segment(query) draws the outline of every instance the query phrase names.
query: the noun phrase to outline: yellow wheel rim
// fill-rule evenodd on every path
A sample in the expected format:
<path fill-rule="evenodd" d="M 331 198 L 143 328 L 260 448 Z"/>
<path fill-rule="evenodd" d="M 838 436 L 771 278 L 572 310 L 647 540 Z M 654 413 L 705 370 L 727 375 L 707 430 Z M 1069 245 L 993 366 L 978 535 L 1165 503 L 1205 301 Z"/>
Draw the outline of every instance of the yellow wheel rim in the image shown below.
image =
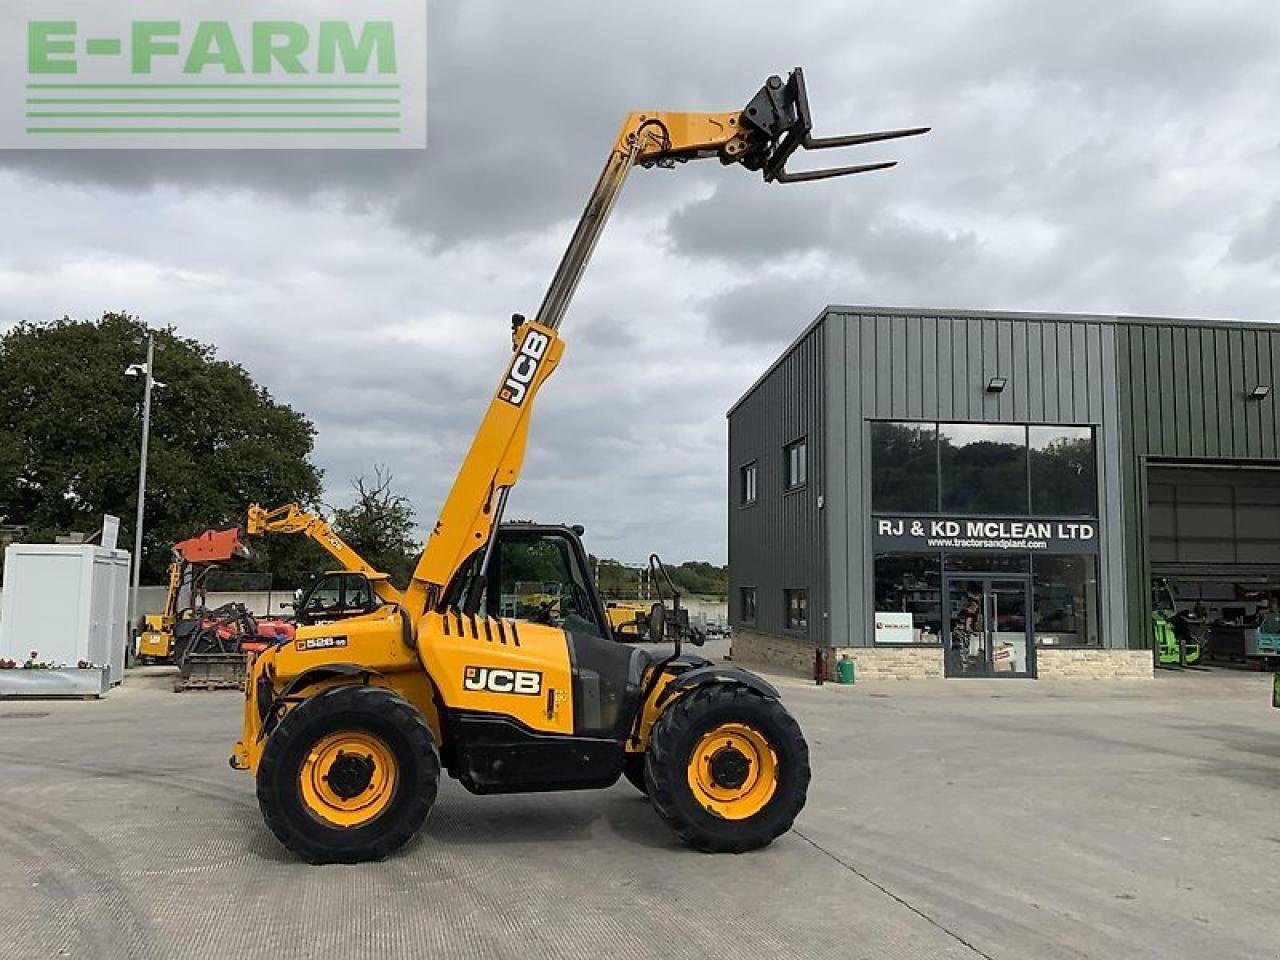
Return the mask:
<path fill-rule="evenodd" d="M 316 818 L 329 825 L 345 828 L 357 827 L 370 822 L 387 809 L 394 795 L 397 781 L 397 766 L 390 748 L 377 736 L 364 731 L 340 731 L 325 736 L 313 745 L 304 760 L 299 772 L 299 787 L 304 806 Z"/>
<path fill-rule="evenodd" d="M 728 820 L 741 820 L 749 818 L 760 812 L 772 798 L 777 788 L 777 758 L 766 737 L 754 728 L 741 723 L 730 723 L 721 725 L 704 734 L 692 751 L 687 770 L 689 787 L 700 804 L 712 814 Z"/>

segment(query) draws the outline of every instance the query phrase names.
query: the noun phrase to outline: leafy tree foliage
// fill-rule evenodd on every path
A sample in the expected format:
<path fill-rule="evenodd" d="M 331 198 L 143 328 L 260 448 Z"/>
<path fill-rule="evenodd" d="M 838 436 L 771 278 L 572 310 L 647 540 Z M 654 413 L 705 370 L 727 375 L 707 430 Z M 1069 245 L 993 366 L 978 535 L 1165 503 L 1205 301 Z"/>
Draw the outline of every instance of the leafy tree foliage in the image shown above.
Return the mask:
<path fill-rule="evenodd" d="M 375 568 L 390 575 L 392 582 L 403 590 L 407 585 L 420 548 L 414 533 L 415 523 L 414 512 L 407 498 L 392 491 L 393 475 L 384 466 L 375 466 L 372 482 L 362 475 L 351 482 L 358 496 L 353 506 L 335 511 L 333 527 L 350 546 Z"/>
<path fill-rule="evenodd" d="M 727 596 L 728 582 L 728 568 L 701 561 L 688 561 L 678 565 L 668 565 L 668 571 L 676 587 L 683 595 L 722 598 Z M 590 560 L 592 570 L 596 572 L 600 593 L 609 600 L 636 600 L 639 596 L 641 585 L 641 572 L 639 568 L 625 566 L 617 561 L 593 556 Z M 650 595 L 654 594 L 651 586 Z"/>
<path fill-rule="evenodd" d="M 104 512 L 122 517 L 122 543 L 132 545 L 140 438 L 142 381 L 124 377 L 125 367 L 145 360 L 147 326 L 125 313 L 107 313 L 99 320 L 19 324 L 0 337 L 0 513 L 7 522 L 28 526 L 27 540 L 44 541 L 61 532 L 97 530 Z M 320 492 L 320 471 L 310 462 L 315 428 L 301 413 L 277 401 L 238 364 L 217 358 L 214 347 L 180 336 L 172 328 L 156 331 L 155 378 L 166 385 L 153 394 L 143 565 L 144 582 L 161 582 L 169 557 L 169 545 L 206 529 L 241 524 L 247 503 L 316 502 Z M 307 545 L 282 537 L 278 543 L 263 544 L 254 567 L 271 568 L 280 582 L 295 580 L 306 566 Z"/>

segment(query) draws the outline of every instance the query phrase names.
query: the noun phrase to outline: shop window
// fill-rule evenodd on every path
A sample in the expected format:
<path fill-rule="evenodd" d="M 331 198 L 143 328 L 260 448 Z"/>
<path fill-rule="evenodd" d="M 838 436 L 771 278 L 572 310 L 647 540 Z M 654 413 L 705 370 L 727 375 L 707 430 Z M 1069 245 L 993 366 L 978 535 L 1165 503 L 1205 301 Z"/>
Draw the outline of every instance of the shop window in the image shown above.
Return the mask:
<path fill-rule="evenodd" d="M 873 638 L 876 643 L 939 643 L 942 635 L 942 598 L 940 557 L 936 554 L 877 554 L 874 559 L 874 617 Z"/>
<path fill-rule="evenodd" d="M 803 438 L 784 447 L 785 481 L 785 489 L 790 490 L 798 489 L 807 483 L 807 440 Z"/>
<path fill-rule="evenodd" d="M 1035 640 L 1040 646 L 1101 646 L 1098 617 L 1097 557 L 1092 556 L 1035 557 L 1033 583 Z"/>
<path fill-rule="evenodd" d="M 757 499 L 757 464 L 753 462 L 740 467 L 740 504 L 745 506 L 755 503 Z"/>
<path fill-rule="evenodd" d="M 931 513 L 938 511 L 938 426 L 933 423 L 873 422 L 870 428 L 872 484 L 872 510 L 888 512 Z"/>
<path fill-rule="evenodd" d="M 1025 426 L 986 424 L 942 424 L 939 430 L 939 449 L 941 469 L 941 508 L 944 513 L 983 515 L 1019 515 L 1028 512 L 1027 435 Z"/>
<path fill-rule="evenodd" d="M 807 591 L 800 589 L 784 589 L 785 621 L 786 628 L 792 630 L 807 630 Z"/>
<path fill-rule="evenodd" d="M 757 595 L 755 587 L 740 587 L 740 618 L 742 622 L 754 624 L 756 620 L 756 601 Z"/>
<path fill-rule="evenodd" d="M 1097 516 L 1097 469 L 1093 431 L 1091 427 L 1030 426 L 1029 432 L 1031 508 L 1033 513 L 1042 516 Z"/>

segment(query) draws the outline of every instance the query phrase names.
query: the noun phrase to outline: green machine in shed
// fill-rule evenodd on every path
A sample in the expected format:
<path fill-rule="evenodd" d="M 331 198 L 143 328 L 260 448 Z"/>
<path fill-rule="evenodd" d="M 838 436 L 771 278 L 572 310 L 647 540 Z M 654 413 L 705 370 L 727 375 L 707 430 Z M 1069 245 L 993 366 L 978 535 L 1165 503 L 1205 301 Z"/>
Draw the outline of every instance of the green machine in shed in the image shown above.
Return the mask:
<path fill-rule="evenodd" d="M 1201 662 L 1206 652 L 1205 627 L 1177 609 L 1176 597 L 1170 582 L 1162 578 L 1154 582 L 1152 616 L 1157 665 L 1163 667 L 1179 667 L 1192 666 Z"/>

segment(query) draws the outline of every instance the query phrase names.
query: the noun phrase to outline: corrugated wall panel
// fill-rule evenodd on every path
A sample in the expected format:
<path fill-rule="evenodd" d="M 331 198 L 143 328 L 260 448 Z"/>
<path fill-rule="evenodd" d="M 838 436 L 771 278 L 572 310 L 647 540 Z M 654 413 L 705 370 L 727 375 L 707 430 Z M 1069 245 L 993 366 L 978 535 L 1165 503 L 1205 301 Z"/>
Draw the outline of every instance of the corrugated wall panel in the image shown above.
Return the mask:
<path fill-rule="evenodd" d="M 729 414 L 729 541 L 730 575 L 729 616 L 733 625 L 768 633 L 785 634 L 784 589 L 806 589 L 809 606 L 808 632 L 802 635 L 815 642 L 821 641 L 828 603 L 825 535 L 817 505 L 826 471 L 822 410 L 826 364 L 823 324 L 811 328 Z M 798 491 L 785 491 L 784 447 L 804 436 L 807 444 L 807 484 Z M 740 467 L 753 461 L 757 464 L 758 489 L 755 505 L 740 505 Z M 743 622 L 740 587 L 757 588 L 757 615 L 754 625 Z"/>
<path fill-rule="evenodd" d="M 1112 624 L 1103 626 L 1106 643 L 1139 646 L 1149 642 L 1144 465 L 1148 458 L 1258 461 L 1280 457 L 1280 327 L 1104 318 L 831 308 L 730 414 L 730 504 L 731 616 L 738 618 L 737 586 L 750 583 L 759 589 L 759 630 L 781 631 L 783 581 L 810 589 L 810 638 L 820 639 L 823 614 L 830 615 L 829 642 L 865 644 L 871 583 L 866 421 L 884 419 L 1090 424 L 1098 428 L 1103 540 L 1101 580 Z M 804 495 L 781 496 L 783 445 L 803 433 L 810 438 L 810 481 Z M 736 504 L 737 467 L 753 456 L 761 462 L 759 507 L 740 511 Z M 1011 381 L 1003 395 L 986 394 L 986 380 L 998 373 Z M 1244 398 L 1259 383 L 1272 385 L 1273 395 L 1261 402 Z"/>
<path fill-rule="evenodd" d="M 1184 331 L 1186 342 L 1186 369 L 1188 404 L 1189 408 L 1186 420 L 1186 425 L 1189 435 L 1189 455 L 1193 457 L 1207 456 L 1206 432 L 1203 413 L 1204 407 L 1204 383 L 1200 331 L 1189 328 Z"/>
<path fill-rule="evenodd" d="M 1272 386 L 1272 391 L 1280 393 L 1280 349 L 1280 337 L 1271 335 L 1259 335 L 1258 346 L 1259 364 L 1258 381 Z M 1261 451 L 1264 458 L 1274 458 L 1280 456 L 1280 431 L 1267 431 L 1263 422 Z M 1280 401 L 1273 398 L 1273 404 Z"/>
<path fill-rule="evenodd" d="M 1146 472 L 1148 461 L 1251 463 L 1273 459 L 1280 453 L 1280 416 L 1277 412 L 1276 378 L 1280 373 L 1280 324 L 1273 328 L 1254 325 L 1123 319 L 1117 323 L 1117 336 L 1120 404 L 1126 412 L 1122 442 L 1126 545 L 1126 577 L 1131 645 L 1150 645 L 1148 522 L 1146 511 Z M 1247 399 L 1247 394 L 1258 384 L 1270 385 L 1274 393 L 1263 401 Z"/>
<path fill-rule="evenodd" d="M 1106 323 L 996 315 L 952 315 L 905 311 L 846 313 L 835 308 L 826 316 L 830 395 L 825 403 L 828 464 L 827 539 L 830 546 L 831 641 L 837 645 L 869 643 L 872 587 L 868 421 L 885 419 L 1085 424 L 1098 428 L 1100 482 L 1103 486 L 1101 589 L 1107 609 L 1104 636 L 1109 644 L 1123 645 L 1123 544 L 1118 498 L 1106 494 L 1119 480 L 1119 409 L 1114 400 L 1116 388 L 1114 330 Z M 1003 394 L 987 393 L 987 381 L 997 374 L 1010 380 Z"/>

